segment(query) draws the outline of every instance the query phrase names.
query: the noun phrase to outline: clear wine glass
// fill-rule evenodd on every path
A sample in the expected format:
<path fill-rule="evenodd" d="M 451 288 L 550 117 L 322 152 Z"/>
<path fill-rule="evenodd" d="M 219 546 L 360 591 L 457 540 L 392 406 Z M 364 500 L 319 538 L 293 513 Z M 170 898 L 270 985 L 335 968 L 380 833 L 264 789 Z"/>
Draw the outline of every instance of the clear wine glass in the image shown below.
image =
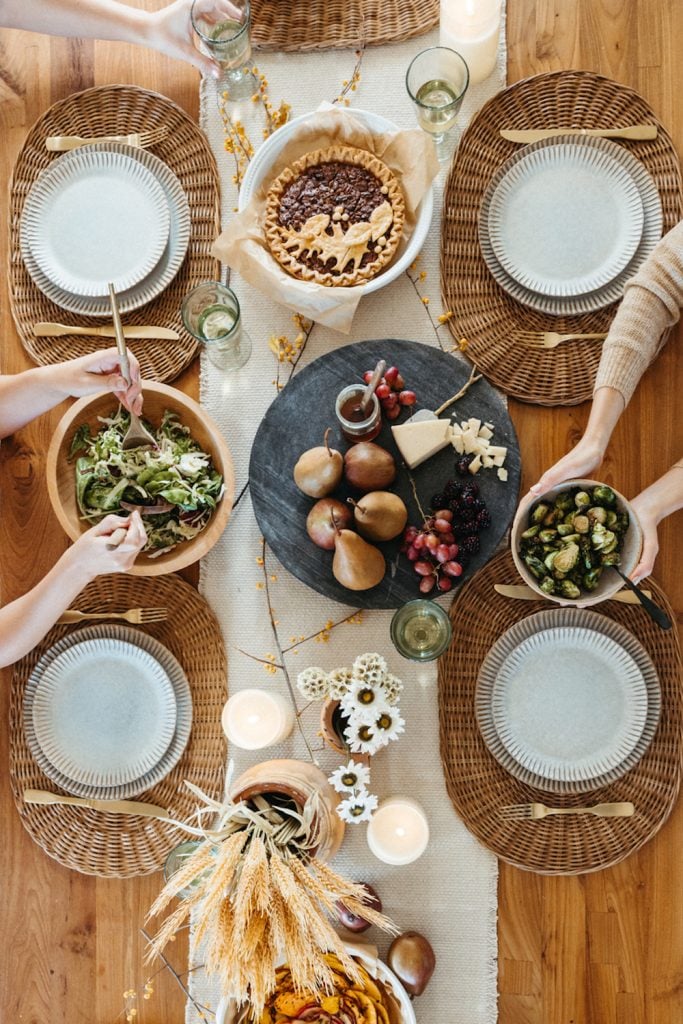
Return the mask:
<path fill-rule="evenodd" d="M 191 10 L 191 20 L 198 49 L 213 58 L 221 68 L 221 77 L 218 84 L 219 91 L 228 101 L 237 101 L 251 98 L 258 90 L 258 82 L 251 68 L 250 15 L 250 0 L 231 0 L 230 6 L 234 11 L 234 16 L 228 17 L 216 10 L 215 0 L 194 0 Z"/>
<path fill-rule="evenodd" d="M 450 48 L 437 46 L 421 51 L 409 65 L 406 75 L 406 89 L 415 106 L 419 124 L 426 132 L 430 133 L 437 144 L 443 141 L 446 133 L 454 126 L 469 83 L 469 70 L 462 56 Z"/>

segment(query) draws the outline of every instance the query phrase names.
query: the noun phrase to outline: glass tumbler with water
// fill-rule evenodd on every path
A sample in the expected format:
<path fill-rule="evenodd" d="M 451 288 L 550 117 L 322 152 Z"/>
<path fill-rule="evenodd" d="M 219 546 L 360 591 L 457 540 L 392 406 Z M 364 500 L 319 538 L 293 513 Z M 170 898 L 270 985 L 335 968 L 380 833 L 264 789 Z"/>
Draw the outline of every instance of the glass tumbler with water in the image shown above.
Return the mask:
<path fill-rule="evenodd" d="M 234 14 L 229 17 L 217 9 L 216 0 L 194 0 L 191 10 L 191 20 L 198 48 L 217 62 L 222 72 L 218 87 L 220 92 L 226 94 L 226 99 L 233 101 L 249 99 L 258 92 L 258 82 L 250 66 L 251 51 L 250 32 L 250 0 L 231 0 L 227 6 Z"/>
<path fill-rule="evenodd" d="M 440 656 L 450 644 L 452 633 L 451 623 L 447 612 L 438 604 L 433 601 L 424 599 L 417 599 L 407 603 L 397 610 L 392 619 L 390 627 L 390 635 L 395 647 L 403 657 L 417 661 L 430 661 Z"/>
<path fill-rule="evenodd" d="M 248 361 L 252 350 L 252 342 L 242 323 L 238 299 L 233 291 L 222 283 L 209 281 L 196 286 L 186 297 L 182 306 L 182 317 L 185 328 L 194 338 L 203 344 L 209 359 L 217 368 L 224 370 L 238 369 Z"/>
<path fill-rule="evenodd" d="M 437 144 L 443 141 L 446 132 L 454 126 L 469 83 L 469 70 L 463 57 L 451 48 L 436 46 L 423 51 L 416 56 L 409 66 L 406 76 L 406 88 L 414 104 L 420 126 L 431 135 Z"/>

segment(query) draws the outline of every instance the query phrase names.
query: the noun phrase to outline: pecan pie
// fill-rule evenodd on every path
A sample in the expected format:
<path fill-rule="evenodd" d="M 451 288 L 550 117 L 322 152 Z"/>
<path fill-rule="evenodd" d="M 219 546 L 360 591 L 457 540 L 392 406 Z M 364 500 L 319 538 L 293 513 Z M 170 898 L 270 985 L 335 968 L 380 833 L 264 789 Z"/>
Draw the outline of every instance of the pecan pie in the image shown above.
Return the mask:
<path fill-rule="evenodd" d="M 281 173 L 269 190 L 266 203 L 265 235 L 271 252 L 284 269 L 297 278 L 330 286 L 352 286 L 369 280 L 378 274 L 393 258 L 400 239 L 404 220 L 404 199 L 396 178 L 386 165 L 369 152 L 352 147 L 335 146 L 307 154 Z"/>

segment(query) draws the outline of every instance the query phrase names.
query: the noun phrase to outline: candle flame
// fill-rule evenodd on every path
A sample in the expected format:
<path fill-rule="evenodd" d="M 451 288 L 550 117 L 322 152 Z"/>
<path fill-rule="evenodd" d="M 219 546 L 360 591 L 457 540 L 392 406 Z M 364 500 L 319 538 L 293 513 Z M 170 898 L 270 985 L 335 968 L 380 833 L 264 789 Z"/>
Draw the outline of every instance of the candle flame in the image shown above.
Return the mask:
<path fill-rule="evenodd" d="M 258 724 L 261 720 L 261 716 L 257 714 L 252 713 L 247 716 L 247 720 L 248 724 L 253 725 Z"/>
<path fill-rule="evenodd" d="M 399 837 L 404 837 L 407 833 L 406 829 L 402 826 L 398 826 L 395 831 L 395 834 Z"/>

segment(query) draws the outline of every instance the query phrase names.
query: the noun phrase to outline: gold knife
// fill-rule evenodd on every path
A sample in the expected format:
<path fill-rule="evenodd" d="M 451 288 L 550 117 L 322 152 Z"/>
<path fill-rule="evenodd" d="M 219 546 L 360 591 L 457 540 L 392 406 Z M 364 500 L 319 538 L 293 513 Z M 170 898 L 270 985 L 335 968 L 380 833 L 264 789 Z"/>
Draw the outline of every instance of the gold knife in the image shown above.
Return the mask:
<path fill-rule="evenodd" d="M 503 596 L 519 600 L 533 600 L 535 601 L 546 600 L 543 596 L 538 594 L 530 587 L 526 585 L 516 585 L 494 584 L 494 590 Z M 639 604 L 637 596 L 627 589 L 623 589 L 608 599 L 627 604 Z M 651 592 L 643 589 L 642 593 L 651 598 Z"/>
<path fill-rule="evenodd" d="M 595 129 L 586 129 L 563 127 L 552 129 L 532 129 L 524 130 L 500 129 L 500 135 L 507 140 L 518 143 L 532 143 L 562 135 L 573 135 L 603 138 L 620 138 L 639 141 L 654 140 L 657 136 L 658 130 L 657 125 L 640 124 L 619 128 Z"/>
<path fill-rule="evenodd" d="M 169 818 L 169 811 L 162 807 L 142 802 L 122 800 L 107 800 L 89 799 L 58 794 L 47 791 L 32 789 L 26 789 L 23 794 L 25 802 L 30 804 L 53 805 L 70 805 L 86 807 L 90 809 L 112 813 L 128 814 L 148 817 Z"/>
<path fill-rule="evenodd" d="M 116 337 L 114 325 L 86 326 L 67 325 L 49 322 L 41 322 L 33 325 L 33 332 L 35 337 L 58 337 L 68 335 L 81 335 L 112 338 Z M 144 326 L 130 325 L 124 327 L 124 337 L 131 339 L 154 339 L 179 340 L 179 334 L 174 330 L 159 326 Z"/>

